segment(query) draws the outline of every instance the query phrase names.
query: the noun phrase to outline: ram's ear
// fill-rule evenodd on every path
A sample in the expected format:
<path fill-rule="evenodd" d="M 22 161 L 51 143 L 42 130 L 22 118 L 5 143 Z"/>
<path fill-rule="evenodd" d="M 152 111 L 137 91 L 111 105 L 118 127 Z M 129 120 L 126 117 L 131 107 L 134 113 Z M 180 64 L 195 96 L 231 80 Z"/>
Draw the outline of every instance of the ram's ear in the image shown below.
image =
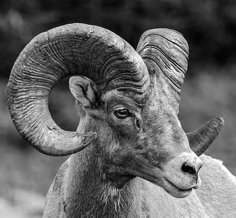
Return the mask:
<path fill-rule="evenodd" d="M 69 87 L 72 94 L 77 101 L 85 108 L 93 108 L 95 105 L 96 101 L 96 97 L 97 91 L 95 83 L 91 80 L 86 77 L 74 76 L 72 76 L 69 81 Z"/>

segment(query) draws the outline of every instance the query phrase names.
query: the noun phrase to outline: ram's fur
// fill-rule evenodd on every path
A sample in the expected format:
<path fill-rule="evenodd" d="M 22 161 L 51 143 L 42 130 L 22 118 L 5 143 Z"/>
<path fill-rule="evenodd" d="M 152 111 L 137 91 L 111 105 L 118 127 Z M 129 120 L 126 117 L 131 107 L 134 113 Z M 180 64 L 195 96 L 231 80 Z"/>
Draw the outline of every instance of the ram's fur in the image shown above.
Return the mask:
<path fill-rule="evenodd" d="M 220 162 L 205 156 L 200 157 L 217 136 L 223 125 L 223 118 L 215 118 L 191 133 L 185 133 L 178 118 L 181 87 L 187 70 L 188 50 L 188 44 L 182 35 L 176 31 L 165 29 L 155 29 L 147 31 L 142 35 L 136 51 L 124 40 L 115 34 L 100 27 L 81 24 L 71 24 L 52 29 L 37 36 L 26 46 L 14 64 L 9 81 L 7 91 L 8 106 L 15 125 L 21 135 L 40 151 L 49 155 L 72 155 L 60 169 L 49 191 L 44 214 L 44 218 L 114 217 L 236 217 L 236 184 L 235 179 Z M 48 96 L 51 90 L 60 79 L 70 75 L 69 86 L 70 90 L 76 101 L 80 120 L 77 130 L 73 132 L 62 130 L 51 117 L 48 108 Z M 202 188 L 197 190 L 201 184 L 202 177 Z"/>
<path fill-rule="evenodd" d="M 183 217 L 185 218 L 190 217 L 196 218 L 200 217 L 209 218 L 236 217 L 236 179 L 225 167 L 222 162 L 209 156 L 203 155 L 200 157 L 203 162 L 204 166 L 201 171 L 202 184 L 200 188 L 192 192 L 188 197 L 179 199 L 171 196 L 161 188 L 147 181 L 137 177 L 123 190 L 110 190 L 109 188 L 102 190 L 104 191 L 101 196 L 97 196 L 99 204 L 92 204 L 91 210 L 87 210 L 86 214 L 79 214 L 83 217 L 96 217 L 94 214 L 100 214 L 97 217 L 104 217 L 106 209 L 111 213 L 116 213 L 116 216 L 106 216 L 109 217 L 147 217 L 160 218 L 164 217 L 168 218 Z M 66 192 L 68 181 L 68 175 L 70 167 L 71 157 L 64 163 L 58 171 L 56 176 L 48 192 L 45 211 L 45 217 L 57 217 L 62 218 L 67 217 L 66 214 Z M 93 197 L 89 196 L 85 200 L 93 202 L 95 195 Z M 95 213 L 89 214 L 93 210 L 97 211 Z M 99 191 L 95 185 L 94 190 Z M 100 197 L 106 195 L 106 197 L 100 199 Z M 127 204 L 128 200 L 130 201 L 127 209 Z"/>

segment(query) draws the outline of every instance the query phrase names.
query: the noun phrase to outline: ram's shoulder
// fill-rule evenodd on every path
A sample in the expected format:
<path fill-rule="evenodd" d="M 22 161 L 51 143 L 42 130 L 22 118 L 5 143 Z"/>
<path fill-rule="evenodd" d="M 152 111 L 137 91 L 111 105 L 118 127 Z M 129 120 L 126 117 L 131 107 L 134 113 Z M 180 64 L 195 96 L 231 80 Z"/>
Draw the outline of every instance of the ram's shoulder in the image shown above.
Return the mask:
<path fill-rule="evenodd" d="M 60 218 L 64 218 L 65 217 L 64 208 L 64 193 L 67 175 L 70 161 L 70 157 L 68 160 L 63 163 L 57 172 L 57 173 L 52 184 L 51 185 L 47 195 L 44 212 L 44 218 L 49 218 L 49 217 L 53 218 L 55 217 Z"/>
<path fill-rule="evenodd" d="M 203 181 L 203 186 L 208 188 L 215 189 L 216 186 L 220 189 L 218 190 L 224 190 L 224 192 L 231 189 L 232 190 L 236 190 L 236 178 L 224 165 L 222 161 L 211 157 L 206 155 L 202 155 L 201 158 L 203 162 L 203 167 L 200 172 L 200 175 Z"/>
<path fill-rule="evenodd" d="M 213 217 L 236 217 L 236 177 L 224 166 L 222 161 L 219 160 L 206 155 L 201 155 L 201 159 L 203 162 L 203 167 L 200 172 L 202 183 L 201 187 L 197 190 L 197 194 L 202 203 L 207 210 L 206 211 Z"/>

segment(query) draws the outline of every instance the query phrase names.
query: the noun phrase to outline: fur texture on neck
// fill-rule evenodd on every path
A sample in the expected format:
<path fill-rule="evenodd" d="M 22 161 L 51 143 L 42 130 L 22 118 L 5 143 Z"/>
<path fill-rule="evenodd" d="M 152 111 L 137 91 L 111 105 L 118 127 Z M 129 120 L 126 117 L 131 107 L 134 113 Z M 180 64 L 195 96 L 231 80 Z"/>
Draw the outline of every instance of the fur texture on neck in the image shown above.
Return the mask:
<path fill-rule="evenodd" d="M 134 212 L 133 207 L 137 207 L 136 201 L 139 194 L 138 188 L 142 185 L 134 179 L 126 183 L 123 188 L 120 189 L 115 186 L 111 181 L 107 180 L 105 175 L 101 170 L 99 161 L 100 161 L 95 152 L 94 149 L 85 149 L 82 153 L 76 154 L 71 157 L 68 175 L 67 178 L 65 190 L 65 200 L 66 204 L 65 208 L 65 212 L 67 216 L 71 218 L 80 216 L 85 217 L 127 217 L 131 210 L 131 208 Z"/>

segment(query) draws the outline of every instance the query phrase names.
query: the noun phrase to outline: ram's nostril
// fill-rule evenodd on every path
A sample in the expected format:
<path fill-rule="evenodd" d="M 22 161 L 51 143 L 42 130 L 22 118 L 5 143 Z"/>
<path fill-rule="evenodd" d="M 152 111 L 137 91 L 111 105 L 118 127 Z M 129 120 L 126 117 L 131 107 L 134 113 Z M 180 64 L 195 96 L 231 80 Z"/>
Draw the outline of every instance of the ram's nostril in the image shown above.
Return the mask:
<path fill-rule="evenodd" d="M 182 165 L 181 170 L 185 173 L 187 173 L 191 175 L 196 175 L 197 174 L 196 170 L 194 166 L 187 162 L 186 162 Z"/>

